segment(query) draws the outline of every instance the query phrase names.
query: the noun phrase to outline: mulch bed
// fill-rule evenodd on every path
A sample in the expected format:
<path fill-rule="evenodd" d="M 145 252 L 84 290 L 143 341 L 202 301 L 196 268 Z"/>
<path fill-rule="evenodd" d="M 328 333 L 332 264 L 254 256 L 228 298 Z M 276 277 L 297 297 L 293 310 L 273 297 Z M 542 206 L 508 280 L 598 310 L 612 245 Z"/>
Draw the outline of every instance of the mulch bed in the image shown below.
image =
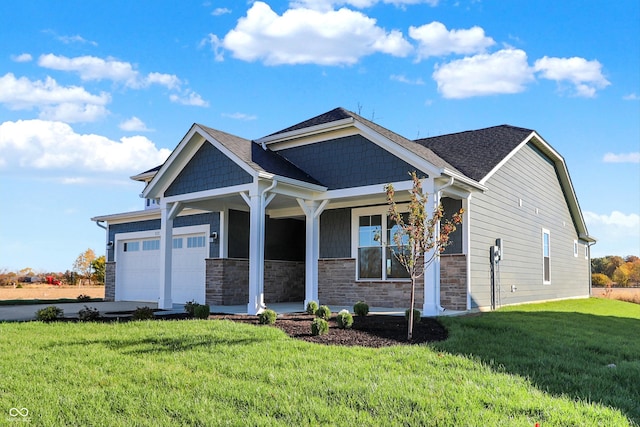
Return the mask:
<path fill-rule="evenodd" d="M 354 316 L 354 322 L 351 329 L 339 329 L 334 316 L 329 321 L 329 334 L 314 337 L 311 333 L 311 323 L 315 316 L 304 314 L 289 314 L 278 316 L 275 326 L 279 328 L 293 338 L 315 343 L 330 345 L 355 346 L 371 347 L 376 348 L 397 345 L 420 344 L 433 341 L 440 341 L 447 338 L 447 331 L 437 320 L 430 318 L 422 318 L 420 323 L 416 324 L 413 329 L 413 336 L 411 341 L 407 341 L 407 323 L 404 317 L 381 315 Z M 240 315 L 230 315 L 214 314 L 209 318 L 216 319 L 225 319 L 250 324 L 260 325 L 256 316 Z"/>

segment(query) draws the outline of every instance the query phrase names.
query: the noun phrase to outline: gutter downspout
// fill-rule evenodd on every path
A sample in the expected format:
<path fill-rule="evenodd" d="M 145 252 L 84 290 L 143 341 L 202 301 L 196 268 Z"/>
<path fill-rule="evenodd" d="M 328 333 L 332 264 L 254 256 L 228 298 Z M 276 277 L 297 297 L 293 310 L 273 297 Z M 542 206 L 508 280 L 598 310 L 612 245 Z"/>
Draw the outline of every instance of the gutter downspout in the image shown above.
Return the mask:
<path fill-rule="evenodd" d="M 437 279 L 435 285 L 436 303 L 436 307 L 441 314 L 443 312 L 447 309 L 440 305 L 441 299 L 440 271 L 440 265 L 437 271 Z M 434 190 L 437 195 L 438 201 L 439 206 L 441 202 L 440 192 L 444 189 L 449 187 L 453 185 L 455 179 L 452 175 L 448 182 Z M 440 254 L 437 254 L 438 259 L 440 256 Z M 439 233 L 439 226 L 438 228 L 438 235 Z"/>

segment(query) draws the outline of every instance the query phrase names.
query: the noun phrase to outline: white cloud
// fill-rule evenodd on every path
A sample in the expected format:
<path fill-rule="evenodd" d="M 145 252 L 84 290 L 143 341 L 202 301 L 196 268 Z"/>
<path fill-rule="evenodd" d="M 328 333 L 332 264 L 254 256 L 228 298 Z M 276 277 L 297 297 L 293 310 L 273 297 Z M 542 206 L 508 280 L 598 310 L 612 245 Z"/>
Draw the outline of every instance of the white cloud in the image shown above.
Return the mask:
<path fill-rule="evenodd" d="M 157 84 L 167 87 L 169 89 L 178 89 L 182 83 L 180 79 L 175 75 L 153 72 L 148 74 L 144 81 L 144 85 Z"/>
<path fill-rule="evenodd" d="M 220 43 L 224 48 L 231 51 L 236 58 L 246 61 L 262 61 L 268 65 L 291 64 L 349 65 L 357 63 L 361 57 L 379 52 L 397 56 L 406 56 L 413 48 L 400 31 L 394 30 L 388 32 L 376 24 L 376 20 L 368 17 L 359 12 L 346 9 L 322 11 L 304 8 L 289 9 L 280 16 L 273 11 L 265 2 L 255 2 L 244 17 L 239 20 L 236 27 L 227 33 Z M 217 38 L 210 37 L 211 41 L 215 42 Z"/>
<path fill-rule="evenodd" d="M 457 30 L 453 29 L 449 31 L 444 24 L 436 21 L 419 27 L 410 26 L 409 31 L 409 36 L 419 42 L 417 61 L 434 56 L 443 56 L 451 54 L 473 54 L 485 52 L 487 47 L 494 45 L 495 41 L 491 37 L 487 37 L 483 29 L 476 26 L 469 29 L 463 29 Z"/>
<path fill-rule="evenodd" d="M 640 215 L 634 213 L 628 214 L 617 211 L 613 211 L 609 214 L 600 214 L 584 210 L 583 215 L 589 230 L 589 234 L 599 240 L 592 251 L 592 257 L 611 255 L 619 255 L 623 256 L 631 254 L 640 255 Z"/>
<path fill-rule="evenodd" d="M 390 80 L 396 81 L 402 83 L 414 85 L 425 85 L 424 81 L 420 78 L 418 78 L 414 80 L 408 79 L 405 75 L 401 74 L 399 75 L 392 75 L 390 76 Z"/>
<path fill-rule="evenodd" d="M 630 93 L 630 94 L 623 96 L 623 100 L 627 100 L 631 101 L 640 100 L 640 96 L 639 96 L 635 93 Z"/>
<path fill-rule="evenodd" d="M 480 54 L 436 66 L 433 76 L 437 83 L 439 92 L 446 98 L 452 98 L 457 99 L 498 94 L 512 94 L 524 91 L 526 84 L 534 79 L 532 70 L 528 65 L 526 52 L 518 49 L 504 49 L 491 54 Z"/>
<path fill-rule="evenodd" d="M 29 62 L 33 60 L 32 55 L 28 53 L 23 53 L 19 55 L 12 55 L 11 58 L 14 62 L 20 62 L 18 63 Z"/>
<path fill-rule="evenodd" d="M 118 61 L 112 58 L 103 59 L 91 56 L 84 56 L 72 58 L 50 54 L 40 56 L 38 63 L 41 67 L 63 71 L 70 71 L 77 72 L 82 80 L 90 81 L 93 80 L 109 80 L 117 82 L 124 82 L 127 86 L 134 87 L 139 87 L 139 73 L 135 71 L 130 63 L 126 62 Z"/>
<path fill-rule="evenodd" d="M 602 66 L 599 61 L 595 60 L 591 61 L 579 57 L 565 58 L 555 58 L 545 56 L 535 62 L 534 67 L 535 71 L 540 73 L 541 77 L 561 83 L 567 81 L 573 85 L 574 91 L 574 95 L 582 97 L 594 97 L 598 89 L 602 89 L 611 84 L 602 74 Z"/>
<path fill-rule="evenodd" d="M 224 61 L 224 49 L 222 41 L 218 37 L 217 35 L 213 34 L 209 34 L 207 38 L 200 41 L 199 47 L 202 47 L 209 43 L 214 53 L 214 58 L 216 62 L 220 62 Z"/>
<path fill-rule="evenodd" d="M 2 168 L 24 168 L 44 170 L 54 170 L 96 172 L 128 171 L 134 172 L 163 163 L 170 153 L 169 149 L 158 149 L 152 141 L 142 136 L 123 137 L 117 142 L 100 135 L 76 133 L 70 125 L 56 121 L 34 120 L 21 120 L 14 122 L 5 122 L 0 125 L 0 152 L 2 152 Z"/>
<path fill-rule="evenodd" d="M 629 153 L 616 154 L 612 153 L 606 153 L 603 158 L 603 162 L 608 163 L 640 163 L 640 152 L 631 152 Z"/>
<path fill-rule="evenodd" d="M 220 16 L 226 14 L 228 14 L 232 12 L 231 10 L 227 8 L 223 8 L 219 7 L 219 8 L 214 9 L 211 14 L 214 16 Z"/>
<path fill-rule="evenodd" d="M 45 81 L 32 81 L 25 77 L 17 78 L 10 72 L 0 78 L 0 103 L 5 104 L 12 110 L 26 110 L 34 108 L 40 109 L 40 118 L 78 122 L 94 121 L 109 113 L 105 106 L 110 102 L 110 96 L 103 92 L 98 95 L 91 94 L 81 87 L 75 86 L 60 86 L 54 79 L 47 77 Z"/>
<path fill-rule="evenodd" d="M 63 71 L 77 72 L 81 79 L 87 81 L 95 81 L 108 80 L 121 83 L 130 88 L 137 89 L 147 87 L 152 84 L 158 84 L 166 87 L 169 89 L 178 89 L 182 83 L 178 77 L 174 75 L 152 72 L 143 77 L 137 70 L 136 71 L 131 63 L 117 60 L 113 58 L 109 58 L 105 59 L 91 56 L 84 56 L 71 58 L 50 54 L 40 56 L 38 63 L 41 67 Z"/>
<path fill-rule="evenodd" d="M 186 91 L 183 95 L 171 94 L 169 98 L 172 102 L 184 105 L 192 106 L 207 107 L 209 106 L 209 103 L 203 99 L 200 95 L 195 92 L 191 91 Z"/>
<path fill-rule="evenodd" d="M 617 211 L 612 211 L 611 214 L 599 214 L 587 211 L 584 214 L 585 222 L 589 225 L 602 225 L 622 227 L 632 229 L 636 229 L 640 228 L 640 215 L 636 214 L 627 214 Z"/>
<path fill-rule="evenodd" d="M 148 132 L 152 129 L 148 129 L 143 121 L 134 115 L 133 117 L 122 122 L 119 126 L 121 130 L 133 132 Z"/>
<path fill-rule="evenodd" d="M 225 117 L 233 119 L 245 121 L 249 121 L 257 119 L 257 116 L 238 112 L 234 113 L 222 113 L 222 116 Z"/>

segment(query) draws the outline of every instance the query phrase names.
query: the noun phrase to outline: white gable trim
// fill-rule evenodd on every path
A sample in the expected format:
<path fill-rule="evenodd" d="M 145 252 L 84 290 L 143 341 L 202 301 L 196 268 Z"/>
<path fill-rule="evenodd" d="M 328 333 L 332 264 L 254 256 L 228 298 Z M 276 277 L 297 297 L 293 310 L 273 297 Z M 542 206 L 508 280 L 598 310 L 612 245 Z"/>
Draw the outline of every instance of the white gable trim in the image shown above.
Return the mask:
<path fill-rule="evenodd" d="M 588 232 L 566 164 L 563 157 L 535 131 L 532 131 L 530 135 L 526 138 L 480 181 L 480 184 L 485 185 L 487 181 L 523 147 L 530 142 L 538 149 L 548 156 L 553 163 L 557 171 L 561 186 L 564 192 L 568 205 L 569 209 L 574 220 L 579 237 L 589 242 L 595 242 L 595 239 L 589 236 Z"/>
<path fill-rule="evenodd" d="M 194 124 L 165 162 L 152 180 L 142 193 L 142 197 L 147 198 L 159 198 L 163 194 L 205 142 L 209 142 L 217 149 L 255 179 L 257 176 L 257 172 L 199 126 L 200 125 Z"/>
<path fill-rule="evenodd" d="M 300 129 L 264 137 L 256 140 L 257 143 L 267 145 L 275 145 L 271 147 L 274 151 L 281 149 L 280 143 L 285 143 L 288 148 L 298 145 L 304 145 L 308 143 L 308 141 L 292 142 L 292 140 L 299 140 L 311 136 L 352 126 L 354 119 L 350 117 L 344 119 L 333 121 L 326 123 L 309 127 L 305 127 Z"/>

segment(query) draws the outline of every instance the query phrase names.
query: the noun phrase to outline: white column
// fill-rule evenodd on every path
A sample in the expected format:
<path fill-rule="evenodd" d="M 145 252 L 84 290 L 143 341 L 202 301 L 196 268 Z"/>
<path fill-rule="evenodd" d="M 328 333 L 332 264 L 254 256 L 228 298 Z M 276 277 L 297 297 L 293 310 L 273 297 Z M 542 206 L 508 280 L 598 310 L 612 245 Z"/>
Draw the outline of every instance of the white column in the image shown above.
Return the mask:
<path fill-rule="evenodd" d="M 262 204 L 262 197 L 257 193 L 249 196 L 250 216 L 249 263 L 249 299 L 247 307 L 248 314 L 258 314 L 263 310 L 264 304 L 264 279 L 263 275 L 264 257 L 264 248 L 262 246 L 264 230 L 264 210 Z"/>
<path fill-rule="evenodd" d="M 306 247 L 305 256 L 305 296 L 304 307 L 311 301 L 318 301 L 318 273 L 319 251 L 320 229 L 319 224 L 320 220 L 320 216 L 329 201 L 327 200 L 320 202 L 308 200 L 297 199 L 298 203 L 305 214 Z"/>
<path fill-rule="evenodd" d="M 433 259 L 429 265 L 425 265 L 424 280 L 424 293 L 423 316 L 436 316 L 440 314 L 440 256 L 432 250 L 425 257 L 425 264 L 433 257 Z M 434 183 L 433 179 L 425 180 L 423 189 L 429 196 L 427 203 L 427 214 L 430 219 L 434 211 L 440 203 L 440 193 L 435 191 Z M 434 230 L 434 239 L 439 238 L 439 224 L 437 224 Z"/>
<path fill-rule="evenodd" d="M 471 310 L 471 259 L 470 255 L 471 249 L 471 223 L 470 218 L 472 199 L 472 194 L 469 194 L 466 199 L 463 200 L 462 205 L 464 210 L 462 227 L 463 231 L 463 253 L 465 254 L 466 262 L 467 298 L 466 309 Z"/>
<path fill-rule="evenodd" d="M 161 207 L 160 253 L 160 263 L 161 265 L 159 281 L 159 293 L 158 308 L 163 309 L 172 309 L 171 291 L 172 263 L 172 241 L 173 219 L 172 213 L 176 208 L 177 205 L 167 204 Z"/>

